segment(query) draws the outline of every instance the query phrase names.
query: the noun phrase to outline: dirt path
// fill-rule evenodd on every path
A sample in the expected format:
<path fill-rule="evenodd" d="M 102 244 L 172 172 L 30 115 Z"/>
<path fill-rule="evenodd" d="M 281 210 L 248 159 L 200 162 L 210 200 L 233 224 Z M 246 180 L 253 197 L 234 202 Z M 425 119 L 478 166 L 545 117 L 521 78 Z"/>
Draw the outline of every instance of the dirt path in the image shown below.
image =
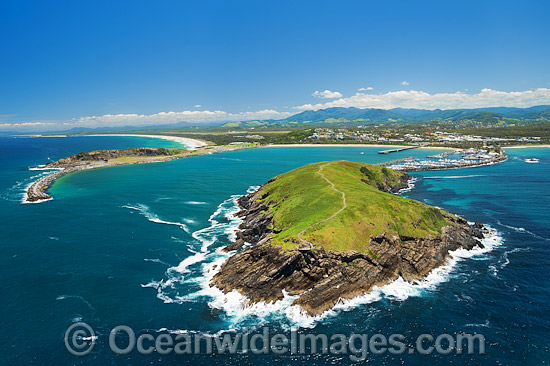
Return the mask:
<path fill-rule="evenodd" d="M 298 235 L 299 240 L 303 243 L 307 243 L 311 247 L 308 249 L 312 250 L 314 246 L 313 243 L 303 239 L 301 235 L 308 230 L 313 227 L 329 220 L 335 217 L 347 207 L 346 198 L 345 193 L 340 191 L 335 187 L 334 183 L 329 180 L 329 179 L 325 177 L 322 171 L 325 166 L 329 164 L 329 163 L 321 165 L 317 173 L 325 180 L 329 183 L 334 191 L 340 193 L 342 196 L 343 203 L 343 207 L 341 208 L 335 213 L 329 217 L 315 223 L 302 230 Z"/>

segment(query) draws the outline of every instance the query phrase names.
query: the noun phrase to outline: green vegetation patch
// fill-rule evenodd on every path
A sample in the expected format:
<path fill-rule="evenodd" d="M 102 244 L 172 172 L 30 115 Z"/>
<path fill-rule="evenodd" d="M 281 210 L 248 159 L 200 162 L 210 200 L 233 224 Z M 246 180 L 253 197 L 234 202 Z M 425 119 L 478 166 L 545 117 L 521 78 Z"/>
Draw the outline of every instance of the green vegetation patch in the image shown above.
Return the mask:
<path fill-rule="evenodd" d="M 444 216 L 441 210 L 423 203 L 381 191 L 399 182 L 399 177 L 405 173 L 373 165 L 346 161 L 334 161 L 310 164 L 280 175 L 277 179 L 262 188 L 262 200 L 270 202 L 270 208 L 273 214 L 273 243 L 287 249 L 293 249 L 299 241 L 298 234 L 304 230 L 302 238 L 328 250 L 344 251 L 351 249 L 372 255 L 368 248 L 371 237 L 385 233 L 413 237 L 432 237 L 440 234 L 442 227 L 451 224 Z M 345 194 L 347 207 L 328 221 L 320 222 L 331 216 L 344 206 L 341 191 Z M 335 190 L 331 185 L 323 176 L 334 184 Z"/>

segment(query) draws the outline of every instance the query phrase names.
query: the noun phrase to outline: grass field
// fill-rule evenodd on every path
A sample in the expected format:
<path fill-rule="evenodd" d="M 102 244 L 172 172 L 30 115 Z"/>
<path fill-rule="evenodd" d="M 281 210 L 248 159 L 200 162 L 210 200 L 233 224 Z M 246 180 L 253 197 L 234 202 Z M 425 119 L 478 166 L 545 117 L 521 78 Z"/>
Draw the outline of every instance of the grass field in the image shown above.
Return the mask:
<path fill-rule="evenodd" d="M 55 163 L 66 164 L 70 164 L 92 162 L 106 162 L 112 164 L 129 164 L 141 162 L 154 162 L 166 160 L 173 158 L 179 158 L 189 156 L 201 155 L 219 152 L 228 151 L 257 147 L 258 143 L 246 143 L 248 144 L 233 145 L 207 146 L 198 150 L 189 150 L 178 148 L 156 148 L 160 153 L 151 156 L 145 155 L 137 155 L 134 149 L 106 150 L 98 150 L 87 153 L 83 153 L 60 159 Z"/>
<path fill-rule="evenodd" d="M 443 216 L 440 210 L 420 202 L 380 191 L 377 187 L 392 185 L 398 182 L 402 173 L 378 166 L 345 161 L 335 161 L 310 164 L 278 176 L 278 179 L 261 188 L 265 195 L 262 199 L 273 202 L 270 206 L 274 216 L 274 234 L 272 242 L 289 250 L 297 245 L 299 233 L 310 226 L 314 225 L 301 234 L 302 238 L 328 250 L 344 251 L 350 249 L 366 253 L 371 236 L 387 233 L 417 237 L 431 237 L 440 233 L 442 227 L 450 224 Z M 343 198 L 341 192 L 345 194 L 347 207 L 330 220 L 313 225 L 331 216 L 343 207 Z M 335 185 L 336 190 L 318 173 L 322 165 L 322 174 Z"/>

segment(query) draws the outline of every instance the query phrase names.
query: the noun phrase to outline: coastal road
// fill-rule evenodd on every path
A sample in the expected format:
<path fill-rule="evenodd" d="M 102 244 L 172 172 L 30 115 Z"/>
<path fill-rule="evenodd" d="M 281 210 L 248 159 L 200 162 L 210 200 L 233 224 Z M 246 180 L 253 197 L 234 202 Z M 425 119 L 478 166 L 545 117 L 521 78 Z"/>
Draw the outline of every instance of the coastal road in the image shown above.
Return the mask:
<path fill-rule="evenodd" d="M 339 193 L 342 195 L 343 205 L 339 210 L 329 217 L 315 223 L 302 230 L 298 235 L 299 240 L 303 243 L 307 243 L 311 247 L 308 249 L 313 250 L 314 244 L 302 238 L 301 235 L 305 232 L 311 228 L 329 220 L 330 220 L 336 216 L 346 208 L 347 206 L 345 193 L 339 190 L 335 187 L 334 183 L 329 180 L 322 172 L 324 167 L 331 163 L 326 163 L 328 164 L 321 165 L 317 173 L 318 174 L 331 185 L 331 187 L 334 191 Z"/>

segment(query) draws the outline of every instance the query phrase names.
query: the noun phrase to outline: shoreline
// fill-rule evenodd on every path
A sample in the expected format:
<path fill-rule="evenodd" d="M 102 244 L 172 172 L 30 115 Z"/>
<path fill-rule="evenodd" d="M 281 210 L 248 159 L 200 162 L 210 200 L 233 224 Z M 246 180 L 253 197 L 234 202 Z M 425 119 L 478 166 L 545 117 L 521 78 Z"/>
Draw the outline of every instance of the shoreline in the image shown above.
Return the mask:
<path fill-rule="evenodd" d="M 354 147 L 352 146 L 359 147 L 363 147 L 386 148 L 409 148 L 413 146 L 409 145 L 394 145 L 372 144 L 270 144 L 268 145 L 261 145 L 261 147 L 269 148 L 278 147 Z M 426 146 L 419 146 L 418 149 L 437 149 L 450 150 L 454 150 L 457 148 L 448 147 Z"/>
<path fill-rule="evenodd" d="M 206 142 L 200 140 L 182 137 L 177 136 L 165 135 L 136 134 L 93 134 L 89 135 L 73 135 L 73 137 L 107 137 L 111 136 L 126 137 L 141 137 L 154 138 L 166 140 L 179 143 L 183 145 L 190 150 L 200 148 L 207 146 Z"/>
<path fill-rule="evenodd" d="M 218 289 L 225 295 L 236 291 L 248 305 L 275 303 L 284 299 L 287 295 L 294 296 L 291 306 L 297 306 L 304 315 L 313 318 L 325 315 L 343 302 L 350 301 L 369 295 L 372 291 L 401 279 L 412 285 L 426 280 L 429 275 L 448 265 L 455 251 L 466 251 L 473 254 L 480 250 L 486 250 L 482 240 L 489 229 L 480 224 L 472 223 L 448 213 L 452 219 L 438 237 L 444 245 L 436 245 L 438 239 L 419 237 L 396 237 L 384 234 L 372 236 L 370 245 L 375 254 L 367 254 L 351 250 L 332 250 L 316 245 L 316 251 L 306 250 L 298 245 L 292 249 L 285 249 L 271 243 L 271 229 L 273 214 L 262 201 L 261 185 L 259 189 L 238 199 L 240 211 L 235 215 L 242 220 L 236 233 L 236 239 L 221 251 L 232 253 L 219 267 L 210 280 L 209 285 Z M 426 257 L 436 258 L 428 263 L 410 255 L 410 253 L 425 247 L 425 242 L 433 240 L 435 250 L 425 250 Z M 396 254 L 409 261 L 392 262 L 387 258 Z M 387 272 L 378 268 L 396 266 Z M 400 251 L 394 252 L 388 248 L 405 248 Z M 395 245 L 407 241 L 407 245 L 402 247 Z M 395 263 L 407 263 L 404 267 Z M 253 244 L 245 247 L 246 242 Z M 343 264 L 355 263 L 349 266 Z"/>
<path fill-rule="evenodd" d="M 166 156 L 157 157 L 141 160 L 125 162 L 106 162 L 88 163 L 80 165 L 67 167 L 44 176 L 31 183 L 25 190 L 25 195 L 23 199 L 23 203 L 39 203 L 52 200 L 52 197 L 45 192 L 53 183 L 57 179 L 72 172 L 117 166 L 140 164 L 157 163 L 185 158 L 193 156 L 235 151 L 240 150 L 254 148 L 293 147 L 314 147 L 323 146 L 346 147 L 350 146 L 383 148 L 392 147 L 410 147 L 406 145 L 353 144 L 309 144 L 253 145 L 241 146 L 237 145 L 233 146 L 214 146 L 208 147 L 203 141 L 164 135 L 115 134 L 107 135 L 82 135 L 85 136 L 131 136 L 157 138 L 165 139 L 182 143 L 187 142 L 186 146 L 190 152 L 186 155 Z M 424 168 L 404 171 L 426 171 L 455 169 L 491 165 L 507 160 L 506 154 L 494 160 L 459 166 L 439 167 L 431 169 Z M 420 146 L 419 149 L 432 149 L 453 150 L 456 148 L 446 147 Z M 543 145 L 539 147 L 550 147 L 550 145 Z M 42 168 L 39 170 L 49 170 L 49 168 Z M 195 144 L 190 149 L 189 144 Z"/>
<path fill-rule="evenodd" d="M 162 156 L 158 156 L 140 160 L 120 162 L 87 162 L 83 164 L 70 166 L 63 168 L 49 168 L 45 167 L 40 170 L 53 170 L 55 171 L 39 178 L 26 187 L 23 203 L 40 203 L 54 199 L 50 195 L 45 192 L 53 183 L 57 179 L 68 174 L 78 171 L 82 171 L 103 168 L 128 165 L 143 164 L 158 163 L 180 159 L 195 156 L 235 151 L 245 149 L 255 148 L 258 146 L 234 146 L 230 147 L 224 146 L 192 150 L 188 153 L 184 155 Z"/>
<path fill-rule="evenodd" d="M 459 162 L 455 160 L 452 164 L 446 165 L 429 165 L 427 166 L 422 164 L 415 166 L 410 166 L 409 162 L 413 163 L 415 159 L 411 157 L 378 164 L 395 170 L 410 172 L 432 171 L 439 170 L 446 170 L 478 167 L 497 164 L 508 160 L 506 152 L 502 149 L 497 155 L 489 158 L 484 158 L 478 161 L 466 161 L 462 158 Z M 437 157 L 436 155 L 431 157 Z"/>
<path fill-rule="evenodd" d="M 170 135 L 140 134 L 125 133 L 117 134 L 106 134 L 68 135 L 21 135 L 21 137 L 28 137 L 32 138 L 41 137 L 84 137 L 88 136 L 93 137 L 107 137 L 111 136 L 128 137 L 144 137 L 162 139 L 179 143 L 191 149 L 201 148 L 207 146 L 211 146 L 206 142 L 201 140 L 178 136 Z M 388 144 L 374 144 L 356 143 L 315 144 L 307 143 L 305 144 L 276 144 L 260 145 L 259 147 L 265 148 L 280 147 L 347 147 L 352 146 L 361 147 L 392 148 L 407 148 L 412 146 L 410 145 Z M 531 144 L 529 145 L 518 145 L 500 146 L 504 149 L 540 148 L 550 148 L 550 144 Z M 425 146 L 418 146 L 417 149 L 432 149 L 455 150 L 460 147 Z"/>
<path fill-rule="evenodd" d="M 503 149 L 513 149 L 532 148 L 550 148 L 550 145 L 542 144 L 540 145 L 520 145 L 514 146 L 516 145 L 510 146 L 502 146 Z"/>
<path fill-rule="evenodd" d="M 507 161 L 507 157 L 500 160 L 490 161 L 486 162 L 472 163 L 465 165 L 454 165 L 439 167 L 428 167 L 418 168 L 407 170 L 403 170 L 401 171 L 410 172 L 434 171 L 450 170 L 469 168 L 473 168 L 493 165 L 501 163 Z"/>

